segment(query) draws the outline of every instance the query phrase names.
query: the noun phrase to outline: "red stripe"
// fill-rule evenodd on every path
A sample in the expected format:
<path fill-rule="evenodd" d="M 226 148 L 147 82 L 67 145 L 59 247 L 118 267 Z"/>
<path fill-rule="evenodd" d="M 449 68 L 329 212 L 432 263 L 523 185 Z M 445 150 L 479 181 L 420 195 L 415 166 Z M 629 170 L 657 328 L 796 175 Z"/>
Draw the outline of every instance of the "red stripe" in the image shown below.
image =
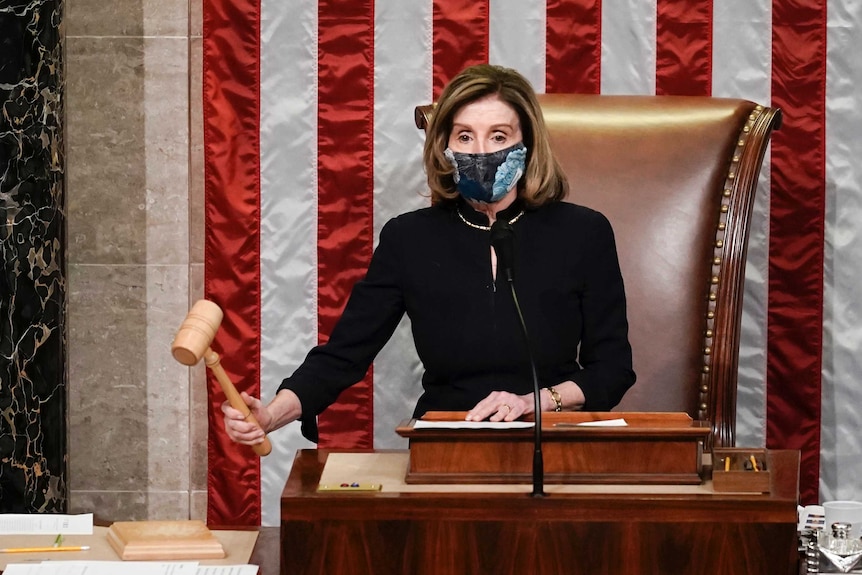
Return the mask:
<path fill-rule="evenodd" d="M 437 98 L 445 85 L 466 66 L 489 62 L 489 0 L 434 0 L 432 21 L 433 65 L 433 98 Z"/>
<path fill-rule="evenodd" d="M 548 0 L 546 20 L 546 93 L 580 93 L 599 94 L 601 85 L 601 0 Z"/>
<path fill-rule="evenodd" d="M 354 283 L 363 276 L 369 263 L 373 247 L 373 165 L 374 5 L 372 0 L 344 2 L 337 0 L 321 0 L 318 9 L 318 83 L 318 325 L 320 343 L 326 341 L 342 311 Z M 363 381 L 347 390 L 318 419 L 321 447 L 370 448 L 373 444 L 373 404 L 372 377 L 370 369 Z"/>
<path fill-rule="evenodd" d="M 203 4 L 203 98 L 205 174 L 205 297 L 219 304 L 226 314 L 211 348 L 223 357 L 222 366 L 238 388 L 259 397 L 260 332 L 259 159 L 259 10 L 256 0 L 211 0 Z M 261 520 L 260 483 L 260 461 L 251 449 L 232 443 L 224 432 L 220 408 L 224 397 L 215 379 L 208 373 L 208 497 L 207 520 L 210 525 L 259 525 Z"/>
<path fill-rule="evenodd" d="M 784 111 L 784 124 L 772 139 L 771 200 L 767 337 L 767 447 L 802 450 L 801 499 L 804 504 L 817 503 L 819 486 L 824 245 L 825 209 L 825 113 L 826 51 L 826 0 L 773 0 L 772 90 L 773 104 Z"/>
<path fill-rule="evenodd" d="M 712 0 L 657 0 L 657 11 L 656 94 L 683 95 L 710 95 L 712 79 L 712 54 L 713 4 Z"/>

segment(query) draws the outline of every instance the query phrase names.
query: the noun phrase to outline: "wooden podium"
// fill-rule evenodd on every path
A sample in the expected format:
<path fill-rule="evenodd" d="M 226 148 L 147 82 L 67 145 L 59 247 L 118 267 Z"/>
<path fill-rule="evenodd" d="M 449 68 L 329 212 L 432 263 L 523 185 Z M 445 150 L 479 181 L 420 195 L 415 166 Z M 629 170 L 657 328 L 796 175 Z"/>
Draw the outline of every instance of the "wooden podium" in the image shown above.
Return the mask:
<path fill-rule="evenodd" d="M 546 484 L 546 497 L 533 497 L 525 483 L 468 484 L 439 483 L 427 485 L 407 482 L 412 455 L 406 451 L 299 450 L 282 496 L 281 574 L 398 575 L 542 574 L 562 575 L 793 574 L 798 566 L 796 525 L 799 461 L 798 451 L 764 451 L 762 456 L 769 473 L 769 492 L 716 492 L 712 486 L 709 453 L 703 459 L 701 484 L 609 483 Z M 320 479 L 345 486 L 343 491 L 318 491 Z M 383 485 L 379 491 L 360 491 L 368 483 Z"/>

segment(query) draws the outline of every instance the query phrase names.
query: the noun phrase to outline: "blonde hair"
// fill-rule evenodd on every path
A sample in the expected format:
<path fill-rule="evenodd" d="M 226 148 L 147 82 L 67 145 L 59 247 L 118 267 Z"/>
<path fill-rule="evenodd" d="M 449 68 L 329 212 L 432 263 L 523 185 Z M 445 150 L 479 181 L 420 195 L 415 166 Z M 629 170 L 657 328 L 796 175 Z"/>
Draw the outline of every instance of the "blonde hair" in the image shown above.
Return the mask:
<path fill-rule="evenodd" d="M 527 148 L 526 173 L 518 185 L 518 195 L 528 206 L 535 207 L 564 199 L 568 191 L 568 184 L 565 174 L 553 154 L 542 112 L 534 91 L 528 80 L 515 70 L 499 66 L 484 64 L 465 68 L 446 86 L 434 107 L 426 133 L 423 158 L 433 204 L 451 202 L 457 198 L 458 194 L 453 178 L 454 169 L 443 153 L 447 147 L 455 115 L 464 106 L 487 96 L 495 95 L 514 109 L 519 117 L 524 144 Z"/>

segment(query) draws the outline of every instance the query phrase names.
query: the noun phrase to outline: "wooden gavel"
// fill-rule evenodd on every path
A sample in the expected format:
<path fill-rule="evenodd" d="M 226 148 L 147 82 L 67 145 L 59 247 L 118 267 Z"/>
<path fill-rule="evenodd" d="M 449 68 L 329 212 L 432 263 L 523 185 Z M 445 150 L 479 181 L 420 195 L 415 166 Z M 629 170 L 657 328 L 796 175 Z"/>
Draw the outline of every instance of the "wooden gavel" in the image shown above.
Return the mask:
<path fill-rule="evenodd" d="M 172 354 L 179 363 L 189 366 L 194 366 L 203 358 L 207 367 L 212 370 L 231 406 L 241 412 L 247 421 L 260 427 L 260 425 L 243 400 L 221 365 L 219 355 L 210 348 L 223 317 L 223 312 L 219 306 L 211 301 L 202 299 L 196 302 L 179 328 L 171 347 Z M 265 436 L 263 442 L 252 446 L 254 452 L 261 456 L 269 455 L 272 448 L 269 439 Z"/>

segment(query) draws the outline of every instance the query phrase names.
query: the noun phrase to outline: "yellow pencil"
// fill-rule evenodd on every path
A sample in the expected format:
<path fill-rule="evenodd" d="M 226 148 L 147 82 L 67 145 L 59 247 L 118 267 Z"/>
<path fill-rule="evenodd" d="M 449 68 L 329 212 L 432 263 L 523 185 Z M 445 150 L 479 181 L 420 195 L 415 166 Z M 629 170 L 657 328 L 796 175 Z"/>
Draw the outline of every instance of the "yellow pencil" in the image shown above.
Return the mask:
<path fill-rule="evenodd" d="M 19 548 L 4 548 L 0 549 L 0 553 L 39 553 L 48 552 L 71 551 L 82 551 L 89 550 L 90 546 L 61 546 L 57 547 L 41 547 Z"/>
<path fill-rule="evenodd" d="M 760 471 L 756 460 L 754 456 L 755 455 L 750 455 L 749 459 L 750 459 L 754 471 L 756 472 Z"/>

